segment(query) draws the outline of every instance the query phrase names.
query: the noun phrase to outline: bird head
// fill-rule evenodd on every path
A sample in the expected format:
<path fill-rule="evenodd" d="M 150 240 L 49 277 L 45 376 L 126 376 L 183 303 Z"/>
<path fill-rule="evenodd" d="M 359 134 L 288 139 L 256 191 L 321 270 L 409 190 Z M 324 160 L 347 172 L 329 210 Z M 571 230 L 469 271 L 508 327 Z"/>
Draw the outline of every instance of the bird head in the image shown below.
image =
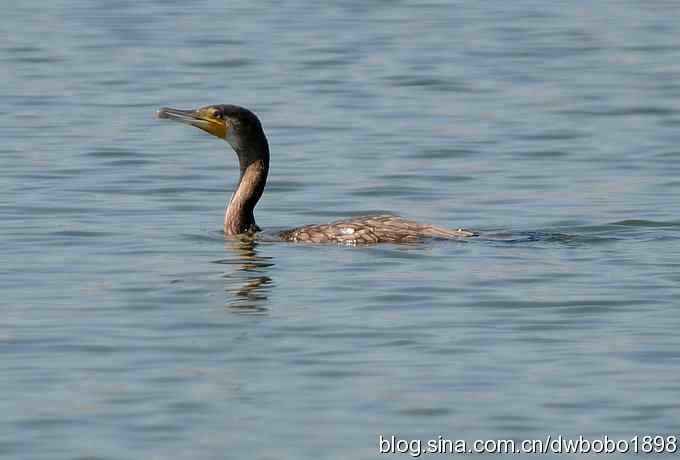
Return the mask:
<path fill-rule="evenodd" d="M 254 113 L 242 107 L 234 105 L 211 105 L 193 110 L 183 110 L 171 108 L 161 108 L 156 113 L 157 118 L 177 121 L 197 127 L 219 138 L 226 140 L 238 154 L 248 146 L 256 146 L 266 140 L 260 121 Z"/>

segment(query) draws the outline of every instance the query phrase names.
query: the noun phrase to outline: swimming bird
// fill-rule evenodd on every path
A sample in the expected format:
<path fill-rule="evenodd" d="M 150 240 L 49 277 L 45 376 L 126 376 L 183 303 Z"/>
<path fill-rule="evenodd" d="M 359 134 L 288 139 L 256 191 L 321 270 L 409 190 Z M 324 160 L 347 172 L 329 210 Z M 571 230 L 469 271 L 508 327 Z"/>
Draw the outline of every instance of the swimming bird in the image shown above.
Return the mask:
<path fill-rule="evenodd" d="M 261 230 L 255 222 L 253 211 L 264 190 L 268 174 L 270 153 L 267 139 L 259 119 L 251 110 L 235 105 L 212 105 L 193 110 L 182 110 L 170 108 L 160 108 L 156 114 L 157 118 L 174 120 L 191 125 L 228 142 L 238 157 L 240 172 L 239 182 L 227 206 L 224 221 L 224 235 L 253 234 Z M 371 215 L 350 218 L 327 224 L 304 226 L 280 232 L 278 236 L 281 240 L 294 242 L 317 243 L 331 243 L 351 245 L 383 243 L 402 243 L 415 242 L 425 238 L 455 238 L 475 236 L 474 232 L 462 229 L 453 230 L 428 224 L 423 224 L 393 215 Z"/>

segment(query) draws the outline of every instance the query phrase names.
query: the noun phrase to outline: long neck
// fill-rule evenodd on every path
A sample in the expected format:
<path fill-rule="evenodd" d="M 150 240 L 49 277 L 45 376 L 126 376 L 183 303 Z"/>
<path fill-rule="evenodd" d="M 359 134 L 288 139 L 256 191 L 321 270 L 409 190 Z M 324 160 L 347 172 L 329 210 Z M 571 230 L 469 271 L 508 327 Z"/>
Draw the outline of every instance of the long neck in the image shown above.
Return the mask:
<path fill-rule="evenodd" d="M 253 149 L 245 150 L 238 149 L 237 154 L 239 158 L 240 172 L 240 177 L 238 185 L 230 200 L 225 214 L 224 227 L 225 234 L 230 235 L 260 231 L 255 222 L 253 211 L 264 190 L 268 173 L 269 163 L 269 152 L 266 140 Z"/>

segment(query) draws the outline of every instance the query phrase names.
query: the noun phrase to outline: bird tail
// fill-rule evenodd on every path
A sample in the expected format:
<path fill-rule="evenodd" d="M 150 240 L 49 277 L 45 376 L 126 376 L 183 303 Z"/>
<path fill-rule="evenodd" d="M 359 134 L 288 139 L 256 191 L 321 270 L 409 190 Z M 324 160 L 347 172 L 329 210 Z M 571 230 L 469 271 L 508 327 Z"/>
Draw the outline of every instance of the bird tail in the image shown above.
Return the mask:
<path fill-rule="evenodd" d="M 432 225 L 428 225 L 423 228 L 423 233 L 429 237 L 440 238 L 453 238 L 468 237 L 477 236 L 478 234 L 472 231 L 460 228 L 455 230 L 453 229 L 449 229 Z"/>

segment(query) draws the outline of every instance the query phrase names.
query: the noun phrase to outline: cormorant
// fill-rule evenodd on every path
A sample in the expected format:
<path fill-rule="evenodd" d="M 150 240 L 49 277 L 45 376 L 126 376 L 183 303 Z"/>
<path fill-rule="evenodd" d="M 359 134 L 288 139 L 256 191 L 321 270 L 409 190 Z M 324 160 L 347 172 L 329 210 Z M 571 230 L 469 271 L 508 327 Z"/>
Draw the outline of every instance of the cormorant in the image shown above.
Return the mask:
<path fill-rule="evenodd" d="M 261 230 L 255 223 L 253 211 L 264 190 L 269 168 L 269 151 L 268 142 L 258 117 L 248 109 L 234 105 L 213 105 L 193 110 L 181 110 L 169 108 L 162 108 L 157 111 L 157 117 L 179 121 L 199 128 L 228 142 L 236 153 L 239 161 L 240 171 L 239 183 L 230 200 L 225 213 L 224 228 L 225 235 L 252 234 Z M 455 238 L 475 236 L 474 232 L 462 229 L 452 230 L 428 224 L 422 224 L 393 215 L 376 215 L 355 217 L 326 224 L 304 226 L 281 232 L 277 236 L 285 241 L 298 242 L 347 244 L 402 243 L 413 242 L 426 238 Z"/>

